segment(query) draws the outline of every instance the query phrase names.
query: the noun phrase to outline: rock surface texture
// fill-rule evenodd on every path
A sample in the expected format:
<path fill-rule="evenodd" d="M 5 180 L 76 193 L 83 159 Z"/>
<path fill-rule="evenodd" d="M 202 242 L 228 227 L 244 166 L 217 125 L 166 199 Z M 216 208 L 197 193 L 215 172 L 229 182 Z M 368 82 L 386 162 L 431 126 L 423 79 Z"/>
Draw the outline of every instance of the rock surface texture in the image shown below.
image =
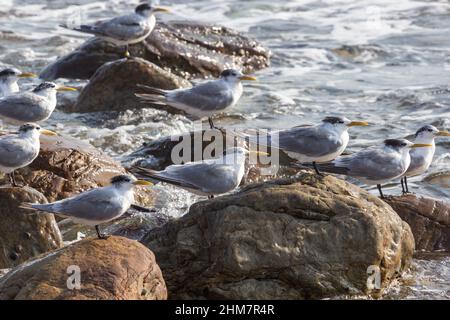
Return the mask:
<path fill-rule="evenodd" d="M 390 197 L 385 200 L 397 212 L 400 217 L 410 225 L 416 244 L 416 250 L 425 251 L 443 251 L 450 252 L 450 203 L 440 200 L 410 194 L 397 197 Z"/>
<path fill-rule="evenodd" d="M 410 265 L 414 249 L 414 240 L 409 226 L 384 202 L 355 186 L 330 176 L 320 177 L 310 173 L 301 173 L 295 178 L 248 186 L 238 193 L 194 204 L 186 215 L 150 232 L 141 241 L 154 252 L 164 275 L 171 298 L 180 299 L 223 299 L 298 299 L 330 297 L 340 295 L 367 293 L 368 268 L 379 269 L 381 273 L 381 288 L 385 288 L 391 281 Z"/>
<path fill-rule="evenodd" d="M 144 42 L 130 46 L 131 56 L 145 59 L 169 70 L 173 73 L 187 79 L 214 76 L 218 76 L 223 68 L 240 67 L 246 74 L 269 66 L 270 51 L 257 42 L 228 28 L 215 25 L 207 25 L 186 21 L 172 21 L 167 23 L 159 22 L 151 34 Z M 59 59 L 45 68 L 41 73 L 40 77 L 47 80 L 54 80 L 59 78 L 80 79 L 89 79 L 103 63 L 123 58 L 124 48 L 114 46 L 100 39 L 92 38 L 73 52 Z"/>
<path fill-rule="evenodd" d="M 54 217 L 52 214 L 30 214 L 30 211 L 18 208 L 22 202 L 41 203 L 46 203 L 46 198 L 40 193 L 33 189 L 26 187 L 22 188 L 1 186 L 0 189 L 0 269 L 12 267 L 40 254 L 62 247 L 62 238 Z"/>
<path fill-rule="evenodd" d="M 77 243 L 42 256 L 35 260 L 29 261 L 11 270 L 0 279 L 0 300 L 24 299 L 39 300 L 70 300 L 91 299 L 114 300 L 161 300 L 167 298 L 167 292 L 163 277 L 152 252 L 139 243 L 135 241 L 120 237 L 111 237 L 106 240 L 93 239 L 83 240 Z M 79 282 L 74 274 L 79 270 Z M 79 283 L 79 289 L 75 286 Z"/>
<path fill-rule="evenodd" d="M 158 66 L 140 58 L 133 58 L 131 59 L 122 59 L 107 63 L 100 67 L 94 74 L 89 82 L 83 89 L 75 105 L 71 108 L 66 108 L 65 111 L 82 113 L 86 112 L 109 111 L 119 111 L 152 106 L 147 103 L 141 103 L 134 93 L 142 92 L 137 86 L 137 84 L 147 85 L 164 89 L 174 89 L 191 86 L 188 81 L 160 68 Z M 169 109 L 173 112 L 175 110 Z"/>

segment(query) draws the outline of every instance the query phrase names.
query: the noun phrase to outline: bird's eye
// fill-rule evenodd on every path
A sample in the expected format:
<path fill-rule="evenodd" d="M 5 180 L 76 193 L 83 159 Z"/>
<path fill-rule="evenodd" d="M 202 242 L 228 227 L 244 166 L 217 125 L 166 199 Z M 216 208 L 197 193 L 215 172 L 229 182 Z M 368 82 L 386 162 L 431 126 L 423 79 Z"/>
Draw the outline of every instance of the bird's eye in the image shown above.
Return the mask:
<path fill-rule="evenodd" d="M 429 133 L 430 132 L 434 131 L 432 129 L 428 129 Z"/>
<path fill-rule="evenodd" d="M 40 127 L 36 127 L 37 130 L 41 130 L 41 128 Z"/>
<path fill-rule="evenodd" d="M 402 143 L 401 146 L 406 146 L 406 143 Z"/>
<path fill-rule="evenodd" d="M 344 124 L 344 121 L 338 121 L 339 124 Z"/>

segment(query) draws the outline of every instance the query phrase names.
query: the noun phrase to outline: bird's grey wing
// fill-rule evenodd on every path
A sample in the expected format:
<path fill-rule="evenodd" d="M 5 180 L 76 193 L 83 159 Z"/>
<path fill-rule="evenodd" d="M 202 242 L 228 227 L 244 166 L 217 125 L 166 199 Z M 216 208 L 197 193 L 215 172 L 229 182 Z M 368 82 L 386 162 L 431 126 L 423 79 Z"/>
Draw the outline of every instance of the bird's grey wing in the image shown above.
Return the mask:
<path fill-rule="evenodd" d="M 126 16 L 121 16 L 105 21 L 94 26 L 93 30 L 95 30 L 100 35 L 110 37 L 118 40 L 122 40 L 126 41 L 130 39 L 139 38 L 146 35 L 150 31 L 150 26 L 146 24 L 141 20 L 137 19 L 135 15 L 124 15 Z"/>
<path fill-rule="evenodd" d="M 116 215 L 121 209 L 118 202 L 111 201 L 111 198 L 109 194 L 102 192 L 102 189 L 94 189 L 70 198 L 55 202 L 55 203 L 43 205 L 33 205 L 33 207 L 41 210 L 79 219 L 94 220 L 103 220 Z"/>
<path fill-rule="evenodd" d="M 233 166 L 230 165 L 214 163 L 209 161 L 205 161 L 201 163 L 194 163 L 182 165 L 174 165 L 167 168 L 159 174 L 166 178 L 168 178 L 182 186 L 198 190 L 213 190 L 218 191 L 222 188 L 234 183 L 234 179 L 235 175 Z"/>
<path fill-rule="evenodd" d="M 44 98 L 34 94 L 30 92 L 24 92 L 24 93 L 13 95 L 0 99 L 0 117 L 3 116 L 8 118 L 15 119 L 25 122 L 33 122 L 40 117 L 45 110 L 36 106 L 44 102 Z"/>
<path fill-rule="evenodd" d="M 344 167 L 348 169 L 347 175 L 357 177 L 364 177 L 370 180 L 383 180 L 400 174 L 403 170 L 400 162 L 390 154 L 382 152 L 378 149 L 375 148 L 362 151 L 349 156 L 340 157 L 333 161 L 336 166 L 340 167 Z"/>
<path fill-rule="evenodd" d="M 308 156 L 315 157 L 326 155 L 335 151 L 342 146 L 342 142 L 335 136 L 317 129 L 317 127 L 295 127 L 293 128 L 272 133 L 266 137 L 264 135 L 259 137 L 258 141 L 255 135 L 250 138 L 250 141 L 261 145 L 270 146 L 289 152 L 297 153 Z"/>
<path fill-rule="evenodd" d="M 27 142 L 15 136 L 5 136 L 0 139 L 0 165 L 7 167 L 17 167 L 18 164 L 23 164 L 32 161 L 37 154 L 33 149 L 26 146 Z"/>
<path fill-rule="evenodd" d="M 214 80 L 198 84 L 198 85 L 188 89 L 181 89 L 170 92 L 167 96 L 167 101 L 186 105 L 198 109 L 208 111 L 221 110 L 231 105 L 233 101 L 233 96 L 231 91 L 224 86 L 220 85 L 220 81 Z"/>

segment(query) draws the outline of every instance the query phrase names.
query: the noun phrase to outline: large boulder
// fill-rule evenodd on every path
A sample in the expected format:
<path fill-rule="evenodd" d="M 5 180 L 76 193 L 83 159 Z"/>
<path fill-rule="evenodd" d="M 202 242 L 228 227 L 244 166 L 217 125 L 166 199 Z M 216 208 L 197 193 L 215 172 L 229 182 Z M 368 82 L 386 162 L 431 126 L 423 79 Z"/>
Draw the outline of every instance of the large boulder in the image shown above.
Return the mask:
<path fill-rule="evenodd" d="M 358 187 L 330 176 L 320 177 L 311 173 L 300 173 L 297 177 L 248 186 L 238 193 L 194 204 L 185 216 L 152 231 L 143 238 L 142 242 L 154 252 L 164 275 L 171 297 L 177 299 L 297 299 L 330 297 L 343 294 L 361 294 L 369 292 L 367 285 L 369 273 L 380 271 L 380 289 L 377 294 L 410 265 L 414 249 L 414 240 L 409 226 L 384 202 Z"/>
<path fill-rule="evenodd" d="M 15 266 L 35 256 L 61 247 L 63 243 L 61 235 L 52 214 L 30 214 L 30 211 L 18 208 L 23 202 L 39 203 L 46 203 L 46 199 L 42 194 L 35 190 L 27 187 L 22 188 L 16 187 L 9 187 L 1 186 L 0 192 L 0 269 Z"/>
<path fill-rule="evenodd" d="M 450 203 L 444 201 L 426 197 L 409 194 L 404 196 L 389 197 L 385 200 L 397 213 L 400 217 L 410 225 L 415 239 L 416 246 L 416 250 L 427 251 L 443 251 L 450 252 Z"/>
<path fill-rule="evenodd" d="M 167 298 L 167 292 L 163 277 L 152 252 L 138 242 L 120 237 L 111 237 L 106 240 L 98 239 L 83 240 L 74 244 L 27 262 L 13 269 L 0 279 L 0 300 L 22 299 L 57 300 L 103 299 L 132 300 L 161 300 Z M 80 271 L 78 279 L 76 272 Z M 79 283 L 79 289 L 75 286 Z"/>
<path fill-rule="evenodd" d="M 63 136 L 41 136 L 41 148 L 40 153 L 33 163 L 26 167 L 16 171 L 16 175 L 17 181 L 25 184 L 43 193 L 49 202 L 69 197 L 92 188 L 109 184 L 111 178 L 116 175 L 125 174 L 126 170 L 118 163 L 102 152 L 96 149 L 89 144 L 74 138 Z M 150 188 L 138 188 L 135 194 L 135 199 L 138 204 L 145 206 L 151 206 L 153 203 L 153 194 Z"/>
<path fill-rule="evenodd" d="M 149 37 L 144 42 L 129 46 L 131 56 L 143 58 L 169 70 L 173 73 L 188 79 L 201 77 L 218 76 L 223 69 L 229 67 L 241 67 L 246 74 L 269 66 L 270 51 L 254 40 L 248 38 L 231 29 L 222 26 L 201 24 L 187 21 L 173 21 L 168 23 L 159 22 Z M 82 79 L 89 79 L 99 67 L 108 62 L 123 58 L 125 48 L 115 46 L 100 39 L 94 38 L 89 40 L 73 52 L 59 59 L 45 68 L 40 74 L 41 79 L 54 80 L 59 78 Z"/>
<path fill-rule="evenodd" d="M 83 89 L 76 103 L 73 107 L 65 108 L 65 111 L 82 113 L 86 112 L 109 111 L 120 111 L 137 108 L 147 107 L 150 105 L 141 103 L 134 93 L 140 92 L 137 84 L 152 86 L 164 89 L 176 89 L 182 87 L 190 87 L 189 82 L 145 60 L 138 58 L 122 59 L 107 63 L 100 67 L 94 74 L 89 82 Z"/>

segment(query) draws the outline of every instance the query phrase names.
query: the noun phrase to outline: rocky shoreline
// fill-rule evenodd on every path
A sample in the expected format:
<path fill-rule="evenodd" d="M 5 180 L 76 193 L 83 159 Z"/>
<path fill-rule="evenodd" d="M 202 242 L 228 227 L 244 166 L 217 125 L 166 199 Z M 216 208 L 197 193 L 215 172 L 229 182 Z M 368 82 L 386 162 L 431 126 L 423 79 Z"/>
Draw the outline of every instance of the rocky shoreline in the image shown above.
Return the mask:
<path fill-rule="evenodd" d="M 171 298 L 176 299 L 290 299 L 327 298 L 339 295 L 358 295 L 367 294 L 382 298 L 383 291 L 408 268 L 415 252 L 450 251 L 448 245 L 449 203 L 412 195 L 393 197 L 383 201 L 360 188 L 331 176 L 321 177 L 307 171 L 301 171 L 294 177 L 244 185 L 239 192 L 194 204 L 186 215 L 178 219 L 163 221 L 156 228 L 139 230 L 139 224 L 135 225 L 129 239 L 113 236 L 107 240 L 87 239 L 64 246 L 62 237 L 53 215 L 29 215 L 18 208 L 19 203 L 36 198 L 40 202 L 63 197 L 94 186 L 103 185 L 107 177 L 126 170 L 99 151 L 72 138 L 52 137 L 43 143 L 41 156 L 29 167 L 21 170 L 20 179 L 31 186 L 26 188 L 0 187 L 1 217 L 3 221 L 16 221 L 3 224 L 0 240 L 6 254 L 0 260 L 0 269 L 11 269 L 0 280 L 0 297 L 4 299 L 159 299 Z M 84 286 L 74 291 L 66 288 L 66 274 L 61 269 L 70 265 L 80 265 Z M 368 266 L 379 269 L 381 274 L 381 289 L 371 291 L 366 288 Z M 151 206 L 153 199 L 152 189 L 143 189 L 136 200 L 146 206 Z M 37 272 L 30 285 L 24 286 L 25 281 Z M 117 266 L 118 261 L 126 261 L 126 265 Z M 74 181 L 83 182 L 74 188 Z M 125 282 L 127 287 L 119 286 Z"/>

